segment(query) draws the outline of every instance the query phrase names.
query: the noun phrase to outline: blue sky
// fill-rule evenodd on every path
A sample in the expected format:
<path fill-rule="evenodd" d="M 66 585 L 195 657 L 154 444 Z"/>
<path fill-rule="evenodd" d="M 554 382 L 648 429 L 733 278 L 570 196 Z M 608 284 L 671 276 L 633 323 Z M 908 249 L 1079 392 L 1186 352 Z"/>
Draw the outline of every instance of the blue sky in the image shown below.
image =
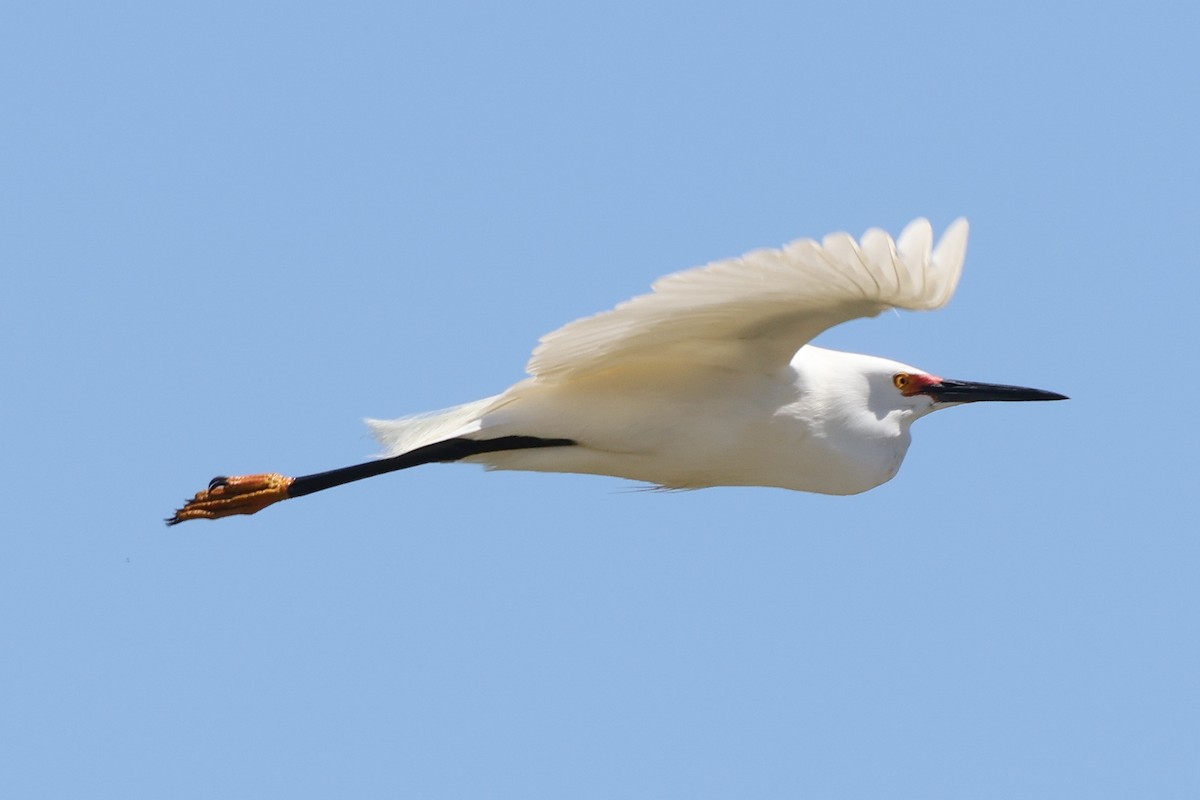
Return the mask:
<path fill-rule="evenodd" d="M 1200 141 L 1195 5 L 765 3 L 697 4 L 47 3 L 9 9 L 0 32 L 0 313 L 5 511 L 0 547 L 0 780 L 7 797 L 829 797 L 1192 797 L 1200 777 L 1200 606 L 1195 425 Z M 939 231 L 961 214 L 974 226 L 965 274 L 953 303 L 938 314 L 890 314 L 829 332 L 822 344 L 889 356 L 947 376 L 1037 386 L 1071 395 L 1069 403 L 958 408 L 920 422 L 900 477 L 867 495 L 840 499 L 760 488 L 646 494 L 619 480 L 434 466 L 358 483 L 244 518 L 165 529 L 160 519 L 215 474 L 276 470 L 296 475 L 353 463 L 375 452 L 359 420 L 429 410 L 491 394 L 516 381 L 539 334 L 643 291 L 658 275 L 795 238 L 931 218 Z"/>

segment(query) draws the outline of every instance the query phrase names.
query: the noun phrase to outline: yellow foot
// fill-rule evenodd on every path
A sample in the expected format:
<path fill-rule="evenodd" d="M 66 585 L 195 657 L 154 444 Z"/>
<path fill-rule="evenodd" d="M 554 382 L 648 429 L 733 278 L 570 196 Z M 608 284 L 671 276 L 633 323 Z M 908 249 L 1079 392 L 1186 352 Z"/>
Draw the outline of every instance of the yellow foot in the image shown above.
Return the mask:
<path fill-rule="evenodd" d="M 288 491 L 294 479 L 280 474 L 269 473 L 246 476 L 216 477 L 210 483 L 208 489 L 198 493 L 171 517 L 166 520 L 168 526 L 192 519 L 213 519 L 242 514 L 252 514 L 270 505 L 289 498 Z"/>

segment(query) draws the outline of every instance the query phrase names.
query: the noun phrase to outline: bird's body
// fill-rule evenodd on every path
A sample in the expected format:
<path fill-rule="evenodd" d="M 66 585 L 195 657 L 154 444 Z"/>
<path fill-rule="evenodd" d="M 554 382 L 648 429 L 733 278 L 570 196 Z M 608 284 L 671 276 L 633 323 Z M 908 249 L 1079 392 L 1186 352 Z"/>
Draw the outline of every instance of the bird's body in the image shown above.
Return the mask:
<path fill-rule="evenodd" d="M 950 381 L 885 358 L 822 349 L 808 342 L 830 326 L 895 307 L 924 311 L 945 305 L 955 290 L 965 255 L 967 232 L 965 219 L 951 224 L 935 249 L 929 222 L 917 219 L 895 240 L 874 228 L 857 241 L 845 234 L 832 234 L 819 243 L 808 239 L 668 276 L 655 284 L 653 293 L 632 299 L 611 311 L 575 321 L 544 337 L 527 365 L 530 377 L 498 395 L 438 412 L 389 421 L 368 421 L 387 452 L 382 460 L 294 479 L 274 474 L 216 479 L 167 522 L 252 513 L 272 503 L 374 475 L 434 461 L 472 461 L 497 469 L 598 474 L 626 478 L 669 489 L 695 489 L 720 485 L 764 486 L 840 495 L 864 492 L 894 478 L 908 449 L 911 422 L 938 408 L 980 400 L 1063 400 L 1062 395 L 1019 387 Z"/>
<path fill-rule="evenodd" d="M 665 365 L 619 368 L 559 381 L 525 380 L 496 397 L 423 417 L 369 423 L 391 456 L 398 455 L 441 438 L 466 437 L 488 439 L 517 435 L 574 440 L 576 447 L 495 451 L 464 459 L 497 469 L 596 474 L 625 478 L 670 489 L 693 489 L 724 485 L 765 486 L 831 494 L 855 494 L 875 487 L 894 476 L 908 447 L 910 422 L 932 407 L 872 411 L 871 381 L 860 379 L 866 369 L 886 377 L 886 390 L 892 389 L 890 375 L 909 367 L 882 359 L 808 346 L 803 347 L 791 362 L 771 372 L 748 372 L 713 366 Z M 435 420 L 452 427 L 428 428 Z"/>

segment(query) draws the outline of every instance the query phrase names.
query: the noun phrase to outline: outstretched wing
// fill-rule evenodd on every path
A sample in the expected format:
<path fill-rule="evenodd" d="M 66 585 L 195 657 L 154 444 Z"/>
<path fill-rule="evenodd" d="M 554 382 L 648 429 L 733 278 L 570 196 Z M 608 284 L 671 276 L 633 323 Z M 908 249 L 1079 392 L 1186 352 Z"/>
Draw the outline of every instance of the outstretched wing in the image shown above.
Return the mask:
<path fill-rule="evenodd" d="M 858 243 L 846 233 L 833 233 L 820 242 L 803 238 L 776 250 L 766 249 L 663 277 L 654 284 L 652 293 L 633 298 L 608 311 L 570 323 L 542 337 L 526 368 L 532 376 L 551 380 L 598 372 L 632 363 L 689 363 L 752 371 L 772 371 L 785 365 L 804 344 L 826 329 L 854 318 L 874 316 L 891 307 L 915 310 L 936 309 L 946 304 L 957 286 L 966 250 L 969 224 L 960 218 L 949 226 L 934 249 L 931 223 L 919 218 L 908 225 L 895 241 L 883 230 L 869 229 Z"/>

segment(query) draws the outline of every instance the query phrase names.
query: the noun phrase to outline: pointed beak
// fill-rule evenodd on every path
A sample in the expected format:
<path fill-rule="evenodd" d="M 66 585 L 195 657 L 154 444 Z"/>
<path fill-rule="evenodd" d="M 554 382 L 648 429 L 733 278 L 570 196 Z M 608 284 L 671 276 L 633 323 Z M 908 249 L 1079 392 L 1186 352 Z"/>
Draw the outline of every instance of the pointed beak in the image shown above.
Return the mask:
<path fill-rule="evenodd" d="M 928 385 L 921 392 L 930 396 L 938 403 L 964 403 L 986 401 L 1045 401 L 1070 399 L 1061 394 L 1032 388 L 995 384 L 942 379 L 938 382 Z"/>

